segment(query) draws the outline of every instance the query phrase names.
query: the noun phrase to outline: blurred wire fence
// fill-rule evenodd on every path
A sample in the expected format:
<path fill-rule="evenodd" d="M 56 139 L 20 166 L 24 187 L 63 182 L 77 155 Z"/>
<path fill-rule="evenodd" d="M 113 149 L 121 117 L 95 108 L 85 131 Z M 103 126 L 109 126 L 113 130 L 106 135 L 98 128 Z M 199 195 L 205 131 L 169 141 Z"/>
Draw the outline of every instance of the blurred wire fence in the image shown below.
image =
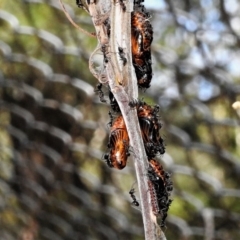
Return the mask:
<path fill-rule="evenodd" d="M 97 43 L 80 33 L 66 19 L 57 1 L 30 0 L 12 1 L 2 0 L 0 4 L 0 191 L 0 239 L 10 240 L 21 239 L 68 240 L 85 239 L 143 239 L 142 219 L 139 211 L 131 207 L 131 199 L 128 193 L 136 181 L 133 166 L 130 160 L 126 169 L 120 171 L 108 168 L 102 158 L 103 153 L 107 150 L 109 113 L 109 106 L 100 103 L 93 90 L 97 82 L 88 70 L 88 59 Z M 156 1 L 156 9 L 151 10 L 154 38 L 152 50 L 154 74 L 151 86 L 144 94 L 145 101 L 159 104 L 161 108 L 161 119 L 166 145 L 166 153 L 158 158 L 171 174 L 174 184 L 173 202 L 170 208 L 165 234 L 168 240 L 179 239 L 228 239 L 236 240 L 240 238 L 240 188 L 240 138 L 239 117 L 231 105 L 239 99 L 240 87 L 240 3 L 236 0 L 175 1 Z M 76 7 L 75 2 L 69 0 L 64 3 L 74 21 L 89 31 L 93 31 L 90 17 L 82 10 Z"/>

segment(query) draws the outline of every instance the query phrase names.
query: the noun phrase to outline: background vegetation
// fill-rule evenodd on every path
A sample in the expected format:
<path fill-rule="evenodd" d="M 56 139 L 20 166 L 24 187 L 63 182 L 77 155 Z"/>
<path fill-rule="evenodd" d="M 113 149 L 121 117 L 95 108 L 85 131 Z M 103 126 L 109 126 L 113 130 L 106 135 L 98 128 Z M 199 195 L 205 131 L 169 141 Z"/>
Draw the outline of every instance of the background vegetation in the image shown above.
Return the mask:
<path fill-rule="evenodd" d="M 109 106 L 100 102 L 93 90 L 98 81 L 90 74 L 88 67 L 88 59 L 97 44 L 96 40 L 81 33 L 69 23 L 56 0 L 30 0 L 12 1 L 2 0 L 0 4 L 0 189 L 0 238 L 8 240 L 23 239 L 85 239 L 143 239 L 142 221 L 140 212 L 131 206 L 131 200 L 128 193 L 135 181 L 133 165 L 130 159 L 127 167 L 120 171 L 108 168 L 101 158 L 107 147 L 108 138 Z M 234 239 L 240 239 L 240 208 L 239 204 L 240 190 L 240 139 L 239 116 L 231 105 L 239 99 L 240 85 L 240 20 L 239 16 L 240 4 L 237 0 L 186 0 L 172 1 L 156 1 L 155 9 L 151 9 L 154 38 L 152 49 L 154 75 L 151 88 L 144 93 L 146 102 L 159 104 L 161 109 L 162 132 L 166 143 L 166 153 L 158 158 L 172 175 L 174 185 L 173 202 L 170 209 L 165 233 L 168 240 L 179 239 Z M 68 11 L 77 23 L 89 31 L 93 31 L 91 20 L 87 13 L 77 7 L 74 0 L 65 0 Z"/>

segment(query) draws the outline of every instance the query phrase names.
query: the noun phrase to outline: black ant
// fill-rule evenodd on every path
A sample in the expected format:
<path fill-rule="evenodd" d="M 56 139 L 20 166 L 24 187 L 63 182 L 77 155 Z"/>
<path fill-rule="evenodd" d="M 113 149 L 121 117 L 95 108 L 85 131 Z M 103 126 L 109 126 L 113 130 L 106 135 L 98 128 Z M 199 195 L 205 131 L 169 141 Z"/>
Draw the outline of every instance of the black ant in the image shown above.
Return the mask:
<path fill-rule="evenodd" d="M 102 158 L 104 159 L 108 166 L 108 167 L 113 168 L 113 167 L 110 157 L 109 153 L 105 153 L 107 154 L 104 154 Z"/>
<path fill-rule="evenodd" d="M 130 108 L 135 108 L 136 106 L 137 110 L 140 106 L 141 107 L 146 104 L 143 100 L 144 99 L 131 99 L 133 100 L 129 101 L 129 104 L 128 104 Z"/>
<path fill-rule="evenodd" d="M 84 9 L 85 11 L 90 12 L 88 10 L 82 2 L 82 0 L 76 0 L 76 5 L 80 8 Z M 87 4 L 90 5 L 90 0 L 87 0 Z M 96 1 L 94 1 L 94 4 L 96 4 Z"/>
<path fill-rule="evenodd" d="M 143 0 L 134 0 L 134 4 L 140 4 L 145 1 Z"/>
<path fill-rule="evenodd" d="M 87 4 L 90 5 L 91 1 L 89 0 L 87 0 Z M 96 2 L 98 1 L 94 0 L 93 3 L 96 4 Z"/>
<path fill-rule="evenodd" d="M 126 10 L 126 5 L 122 2 L 125 0 L 119 0 L 119 2 L 121 6 L 123 11 L 125 12 Z"/>
<path fill-rule="evenodd" d="M 123 66 L 125 66 L 127 62 L 127 59 L 125 58 L 125 54 L 122 47 L 118 47 L 119 53 L 119 55 L 121 59 L 123 62 Z"/>
<path fill-rule="evenodd" d="M 110 38 L 110 34 L 111 28 L 109 19 L 106 19 L 103 23 L 106 28 L 106 31 L 109 38 Z"/>
<path fill-rule="evenodd" d="M 106 100 L 104 98 L 104 94 L 102 90 L 102 83 L 98 83 L 96 86 L 95 90 L 93 91 L 98 94 L 101 102 L 106 102 Z"/>
<path fill-rule="evenodd" d="M 108 59 L 107 54 L 108 54 L 107 49 L 108 51 L 107 46 L 108 48 L 107 44 L 103 44 L 101 47 L 102 53 L 103 51 L 104 61 L 106 63 L 108 63 Z"/>
<path fill-rule="evenodd" d="M 116 99 L 115 98 L 113 94 L 110 89 L 109 87 L 109 97 L 111 109 L 115 112 L 120 112 L 120 109 Z"/>
<path fill-rule="evenodd" d="M 133 204 L 138 207 L 139 206 L 139 202 L 137 201 L 134 192 L 135 194 L 135 191 L 133 187 L 129 192 L 130 195 L 133 200 L 132 204 Z"/>
<path fill-rule="evenodd" d="M 83 8 L 84 6 L 81 0 L 76 0 L 76 4 L 79 8 Z"/>
<path fill-rule="evenodd" d="M 110 122 L 108 124 L 111 128 L 113 124 L 113 119 L 114 119 L 113 115 L 111 111 L 108 112 L 110 113 L 108 113 L 110 118 Z"/>

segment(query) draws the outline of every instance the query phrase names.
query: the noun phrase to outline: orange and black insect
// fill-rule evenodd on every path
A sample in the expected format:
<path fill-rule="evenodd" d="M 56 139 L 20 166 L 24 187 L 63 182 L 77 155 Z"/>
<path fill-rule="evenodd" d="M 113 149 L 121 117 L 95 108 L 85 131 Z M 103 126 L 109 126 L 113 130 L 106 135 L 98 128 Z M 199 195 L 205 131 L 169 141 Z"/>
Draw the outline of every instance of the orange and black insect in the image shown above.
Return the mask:
<path fill-rule="evenodd" d="M 156 105 L 153 107 L 149 105 L 143 101 L 139 100 L 140 101 L 136 101 L 129 104 L 132 106 L 134 106 L 134 103 L 137 108 L 139 118 L 140 117 L 145 117 L 151 120 L 154 120 L 154 124 L 156 122 L 158 122 L 158 113 L 160 108 L 159 105 Z"/>
<path fill-rule="evenodd" d="M 152 209 L 153 213 L 157 216 L 161 216 L 161 227 L 165 227 L 165 222 L 167 215 L 168 210 L 172 202 L 172 201 L 169 197 L 172 190 L 172 183 L 170 179 L 169 174 L 165 173 L 165 172 L 162 167 L 157 161 L 152 159 L 149 163 L 148 174 L 148 185 L 150 193 L 151 199 Z"/>
<path fill-rule="evenodd" d="M 137 109 L 139 120 L 143 136 L 145 136 L 146 143 L 148 147 L 148 151 L 150 152 L 148 156 L 151 158 L 159 152 L 160 154 L 164 154 L 165 152 L 165 148 L 163 140 L 159 133 L 160 129 L 161 129 L 161 125 L 159 121 L 158 116 L 159 106 L 157 105 L 153 107 L 149 105 L 144 102 L 140 102 L 139 106 Z"/>
<path fill-rule="evenodd" d="M 149 88 L 150 86 L 151 81 L 152 77 L 152 71 L 151 64 L 147 63 L 144 59 L 144 65 L 142 66 L 139 65 L 134 63 L 133 65 L 134 65 L 135 70 L 139 88 L 144 89 Z"/>
<path fill-rule="evenodd" d="M 133 11 L 131 17 L 132 27 L 132 31 L 133 35 L 135 33 L 136 35 L 141 34 L 142 38 L 141 44 L 143 45 L 141 47 L 142 51 L 150 51 L 150 47 L 153 39 L 153 31 L 152 26 L 149 20 L 149 16 L 146 12 L 138 11 Z"/>
<path fill-rule="evenodd" d="M 158 200 L 157 192 L 156 191 L 155 186 L 151 180 L 148 180 L 148 189 L 150 193 L 151 201 L 152 211 L 155 216 L 159 216 L 161 212 L 159 205 Z"/>
<path fill-rule="evenodd" d="M 149 159 L 156 156 L 157 152 L 156 147 L 153 141 L 152 142 L 153 129 L 154 127 L 152 123 L 149 119 L 145 118 L 139 118 L 139 122 L 141 130 L 143 140 L 146 152 L 147 155 Z"/>
<path fill-rule="evenodd" d="M 132 204 L 136 206 L 139 206 L 139 203 L 136 198 L 134 192 L 135 194 L 135 191 L 133 187 L 129 192 L 130 195 L 133 201 Z"/>
<path fill-rule="evenodd" d="M 102 84 L 100 83 L 98 83 L 95 88 L 94 92 L 97 93 L 101 102 L 106 102 L 106 100 L 104 98 L 104 94 L 102 90 Z"/>
<path fill-rule="evenodd" d="M 153 32 L 152 27 L 149 21 L 149 15 L 145 12 L 135 10 L 135 11 L 131 13 L 131 33 L 132 53 L 133 63 L 135 70 L 138 82 L 138 86 L 142 88 L 149 88 L 152 77 L 152 70 L 151 63 L 152 65 L 151 56 L 151 52 L 150 48 L 153 38 Z"/>
<path fill-rule="evenodd" d="M 170 175 L 168 172 L 164 171 L 163 167 L 162 166 L 159 162 L 154 159 L 150 159 L 152 160 L 149 160 L 149 164 L 154 171 L 157 176 L 161 178 L 164 183 L 165 189 L 167 191 L 168 195 L 170 195 L 172 190 L 173 190 L 173 184 L 171 180 Z"/>
<path fill-rule="evenodd" d="M 165 179 L 165 171 L 163 169 L 162 165 L 154 159 L 150 159 L 152 160 L 149 160 L 149 164 L 154 171 L 157 176 L 161 178 L 164 183 Z"/>
<path fill-rule="evenodd" d="M 110 147 L 110 152 L 104 155 L 104 159 L 105 159 L 109 167 L 113 167 L 119 169 L 123 169 L 126 165 L 128 156 L 130 155 L 129 150 L 129 138 L 128 134 L 124 120 L 122 116 L 118 116 L 114 121 L 111 128 L 108 146 L 109 149 Z"/>
<path fill-rule="evenodd" d="M 136 107 L 140 126 L 143 140 L 145 147 L 146 153 L 149 159 L 154 158 L 158 153 L 163 154 L 165 153 L 165 148 L 163 140 L 159 133 L 161 126 L 159 119 L 158 113 L 159 111 L 159 107 L 160 106 L 156 105 L 153 107 L 140 100 L 138 101 L 134 100 L 136 101 L 133 101 L 129 102 L 129 106 L 132 107 Z"/>

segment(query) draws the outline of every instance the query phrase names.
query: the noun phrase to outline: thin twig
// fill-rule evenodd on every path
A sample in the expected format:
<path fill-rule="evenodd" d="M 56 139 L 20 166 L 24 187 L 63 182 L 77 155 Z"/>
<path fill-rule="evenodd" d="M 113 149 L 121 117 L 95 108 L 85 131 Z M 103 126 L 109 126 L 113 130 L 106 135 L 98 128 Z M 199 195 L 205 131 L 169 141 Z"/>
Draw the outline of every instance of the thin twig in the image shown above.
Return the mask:
<path fill-rule="evenodd" d="M 63 0 L 59 0 L 60 6 L 61 4 L 62 9 L 65 14 L 65 15 L 74 27 L 77 28 L 77 29 L 91 37 L 96 37 L 95 33 L 90 33 L 79 26 L 75 23 L 67 11 L 62 1 Z"/>
<path fill-rule="evenodd" d="M 106 68 L 107 79 L 111 90 L 119 106 L 127 128 L 131 146 L 134 152 L 133 156 L 140 196 L 140 200 L 145 234 L 145 240 L 165 240 L 166 238 L 157 223 L 156 216 L 152 213 L 152 209 L 147 181 L 148 181 L 147 174 L 148 162 L 143 142 L 137 115 L 136 110 L 129 107 L 129 101 L 138 98 L 138 91 L 136 75 L 132 65 L 131 48 L 131 21 L 132 1 L 126 1 L 126 11 L 123 11 L 118 1 L 111 0 L 111 12 L 110 16 L 111 30 L 110 42 L 108 42 L 108 37 L 104 30 L 104 26 L 96 20 L 99 17 L 104 16 L 100 9 L 102 9 L 99 4 L 104 4 L 101 0 L 98 4 L 90 3 L 89 7 L 89 11 L 92 17 L 93 21 L 100 44 L 109 44 L 110 54 Z M 124 46 L 127 59 L 127 63 L 125 67 L 118 55 L 118 46 Z"/>
<path fill-rule="evenodd" d="M 136 75 L 132 65 L 131 50 L 131 11 L 132 11 L 130 2 L 129 0 L 126 4 L 127 11 L 121 11 L 121 6 L 112 0 L 111 13 L 110 17 L 111 27 L 110 48 L 112 53 L 111 60 L 111 64 L 108 64 L 107 69 L 109 84 L 112 91 L 118 103 L 127 128 L 131 146 L 134 152 L 133 156 L 139 191 L 145 235 L 146 240 L 161 240 L 166 239 L 156 221 L 156 216 L 153 215 L 147 181 L 148 181 L 147 174 L 148 162 L 143 142 L 137 115 L 136 110 L 130 109 L 129 104 L 130 100 L 138 98 L 138 91 Z M 118 48 L 118 44 L 124 45 L 124 40 L 126 47 L 126 53 L 130 53 L 127 57 L 128 61 L 127 66 L 129 66 L 125 72 L 121 72 L 122 63 L 117 54 Z M 119 24 L 120 21 L 123 24 Z M 123 20 L 127 19 L 127 21 Z"/>
<path fill-rule="evenodd" d="M 89 69 L 90 71 L 93 75 L 95 77 L 98 79 L 99 79 L 99 75 L 96 71 L 93 66 L 94 63 L 93 58 L 100 49 L 100 48 L 98 45 L 93 52 L 91 54 L 89 58 Z"/>

